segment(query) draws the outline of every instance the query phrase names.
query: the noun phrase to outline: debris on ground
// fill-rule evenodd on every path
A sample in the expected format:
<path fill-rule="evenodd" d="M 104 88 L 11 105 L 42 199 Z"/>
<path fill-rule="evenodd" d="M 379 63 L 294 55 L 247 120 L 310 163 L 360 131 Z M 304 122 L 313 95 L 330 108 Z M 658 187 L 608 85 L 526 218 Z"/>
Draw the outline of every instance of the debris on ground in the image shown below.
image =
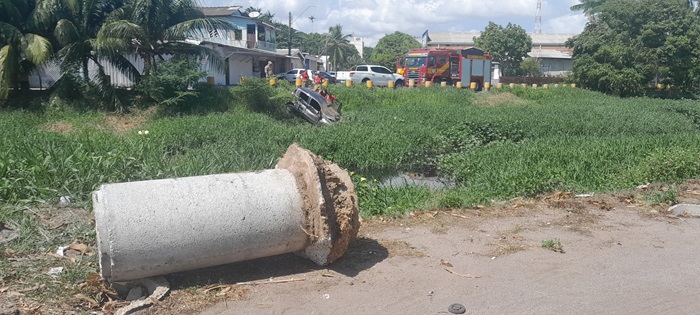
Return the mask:
<path fill-rule="evenodd" d="M 18 229 L 12 229 L 6 226 L 4 222 L 0 222 L 0 244 L 8 242 L 13 240 L 17 238 L 20 234 Z"/>
<path fill-rule="evenodd" d="M 140 296 L 128 305 L 119 309 L 115 313 L 115 315 L 127 315 L 154 305 L 158 301 L 162 300 L 170 290 L 169 284 L 165 278 L 161 276 L 141 279 L 126 283 L 121 283 L 127 287 L 130 287 L 129 292 L 128 300 L 129 296 L 133 298 L 136 294 Z M 149 295 L 147 298 L 143 298 L 142 291 L 144 287 Z M 134 288 L 140 288 L 135 290 Z M 132 294 L 132 289 L 134 293 Z"/>

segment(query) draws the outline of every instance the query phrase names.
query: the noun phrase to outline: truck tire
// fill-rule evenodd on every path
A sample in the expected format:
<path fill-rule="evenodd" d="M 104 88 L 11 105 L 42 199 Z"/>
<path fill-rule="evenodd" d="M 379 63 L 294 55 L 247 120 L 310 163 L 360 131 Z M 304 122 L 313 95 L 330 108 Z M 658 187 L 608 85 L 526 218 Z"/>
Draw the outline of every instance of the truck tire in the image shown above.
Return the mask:
<path fill-rule="evenodd" d="M 483 86 L 480 80 L 477 80 L 475 81 L 476 85 L 475 91 L 482 91 L 482 88 Z"/>

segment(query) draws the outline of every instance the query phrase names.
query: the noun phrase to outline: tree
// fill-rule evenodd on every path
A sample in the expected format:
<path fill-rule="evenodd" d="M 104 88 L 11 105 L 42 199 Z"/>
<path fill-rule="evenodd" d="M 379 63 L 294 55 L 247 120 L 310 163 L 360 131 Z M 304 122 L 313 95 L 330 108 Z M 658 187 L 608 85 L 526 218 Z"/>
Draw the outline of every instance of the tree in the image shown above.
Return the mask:
<path fill-rule="evenodd" d="M 680 93 L 691 93 L 697 91 L 700 83 L 700 50 L 696 45 L 700 40 L 700 22 L 684 0 L 672 0 L 661 2 L 653 0 L 610 0 L 597 15 L 596 19 L 587 24 L 583 32 L 569 43 L 574 49 L 574 62 L 573 75 L 581 84 L 591 89 L 620 96 L 641 96 L 648 84 L 657 82 L 671 85 Z"/>
<path fill-rule="evenodd" d="M 124 3 L 120 0 L 91 0 L 83 1 L 61 0 L 45 0 L 41 2 L 43 10 L 40 11 L 46 21 L 51 20 L 54 30 L 53 35 L 60 46 L 57 55 L 60 67 L 63 73 L 74 71 L 81 69 L 84 83 L 89 83 L 91 78 L 88 65 L 91 60 L 102 70 L 101 60 L 107 60 L 125 72 L 132 73 L 137 72 L 135 67 L 133 67 L 122 54 L 115 54 L 110 56 L 100 55 L 94 45 L 98 32 L 110 13 L 121 7 Z"/>
<path fill-rule="evenodd" d="M 380 38 L 371 55 L 371 59 L 374 63 L 382 65 L 391 69 L 395 68 L 397 58 L 406 54 L 410 50 L 420 48 L 421 44 L 414 38 L 408 34 L 397 31 L 392 34 L 386 35 L 384 37 Z"/>
<path fill-rule="evenodd" d="M 592 16 L 599 12 L 607 0 L 580 0 L 581 3 L 571 6 L 569 10 L 576 11 L 581 11 L 588 16 Z"/>
<path fill-rule="evenodd" d="M 9 94 L 10 87 L 16 87 L 21 76 L 25 77 L 40 64 L 48 59 L 52 53 L 52 47 L 48 39 L 42 35 L 38 28 L 38 23 L 34 14 L 37 5 L 34 0 L 2 0 L 0 4 L 0 101 L 6 100 Z"/>
<path fill-rule="evenodd" d="M 505 28 L 490 21 L 489 24 L 477 39 L 475 39 L 475 47 L 479 48 L 487 52 L 492 56 L 494 61 L 499 62 L 504 75 L 513 75 L 517 74 L 520 63 L 531 49 L 532 44 L 532 40 L 522 27 L 509 23 Z"/>
<path fill-rule="evenodd" d="M 338 24 L 329 28 L 329 30 L 326 47 L 326 52 L 332 65 L 334 70 L 337 70 L 341 66 L 347 64 L 347 61 L 351 56 L 359 54 L 358 53 L 354 46 L 349 42 L 350 34 L 343 34 L 342 25 Z"/>
<path fill-rule="evenodd" d="M 268 9 L 265 13 L 262 12 L 262 8 L 259 8 L 251 6 L 247 8 L 246 8 L 244 12 L 244 13 L 248 14 L 252 12 L 257 12 L 261 14 L 261 15 L 256 18 L 258 20 L 269 24 L 273 24 L 274 22 L 273 21 L 275 14 L 271 13 Z"/>
<path fill-rule="evenodd" d="M 369 64 L 373 63 L 371 57 L 375 48 L 371 47 L 364 46 L 363 49 L 363 54 L 362 58 L 364 63 L 369 63 Z"/>
<path fill-rule="evenodd" d="M 527 58 L 520 63 L 520 67 L 519 71 L 522 75 L 532 77 L 537 77 L 542 76 L 541 65 L 541 61 L 537 58 Z"/>
<path fill-rule="evenodd" d="M 148 75 L 157 65 L 158 60 L 162 61 L 166 55 L 181 55 L 198 56 L 207 59 L 212 67 L 222 69 L 224 65 L 220 55 L 212 49 L 186 42 L 185 39 L 193 35 L 203 37 L 208 36 L 208 32 L 215 29 L 225 34 L 236 29 L 235 25 L 222 19 L 207 18 L 197 9 L 195 0 L 131 0 L 128 4 L 116 11 L 108 21 L 101 28 L 98 33 L 96 47 L 102 53 L 110 55 L 127 53 L 138 55 L 143 61 L 143 75 Z"/>

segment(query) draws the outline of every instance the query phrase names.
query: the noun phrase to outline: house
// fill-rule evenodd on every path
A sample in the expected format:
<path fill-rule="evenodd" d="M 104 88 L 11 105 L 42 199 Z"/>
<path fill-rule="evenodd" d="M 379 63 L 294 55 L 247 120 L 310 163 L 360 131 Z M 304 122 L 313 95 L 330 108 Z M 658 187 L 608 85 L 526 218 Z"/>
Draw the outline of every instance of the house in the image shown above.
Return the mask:
<path fill-rule="evenodd" d="M 573 56 L 571 48 L 566 47 L 567 40 L 578 34 L 529 34 L 532 40 L 532 46 L 531 51 L 527 54 L 531 58 L 538 58 L 540 61 L 542 73 L 551 76 L 565 75 L 573 69 L 572 55 Z M 437 32 L 435 33 L 429 33 L 427 44 L 428 47 L 439 48 L 452 48 L 461 49 L 474 47 L 474 39 L 480 36 L 481 32 Z"/>
<path fill-rule="evenodd" d="M 225 19 L 238 27 L 233 31 L 213 30 L 192 35 L 186 42 L 211 48 L 219 52 L 224 60 L 224 69 L 209 69 L 208 63 L 202 62 L 202 69 L 208 73 L 208 78 L 203 79 L 218 85 L 238 85 L 242 77 L 264 77 L 263 70 L 268 61 L 273 61 L 274 73 L 282 73 L 295 67 L 303 67 L 304 62 L 308 62 L 310 66 L 316 67 L 317 59 L 295 50 L 295 54 L 288 56 L 287 51 L 277 51 L 276 46 L 276 28 L 269 24 L 255 19 L 242 12 L 240 6 L 231 6 L 227 7 L 202 7 L 198 9 L 207 17 Z M 30 77 L 30 87 L 42 89 L 51 87 L 62 75 L 57 63 L 53 62 L 43 66 Z M 105 62 L 103 64 L 106 73 L 110 78 L 112 85 L 120 87 L 130 87 L 134 85 L 134 80 L 124 74 L 115 66 Z M 143 67 L 143 61 L 136 56 L 127 56 L 132 64 L 140 71 Z M 93 75 L 97 70 L 97 65 L 89 61 L 89 70 Z"/>
<path fill-rule="evenodd" d="M 276 48 L 276 30 L 274 26 L 255 19 L 241 11 L 242 6 L 230 6 L 226 7 L 200 7 L 199 9 L 206 17 L 223 19 L 237 26 L 237 30 L 230 32 L 215 30 L 210 31 L 202 37 L 195 36 L 187 41 L 211 48 L 219 52 L 224 59 L 224 71 L 218 71 L 214 69 L 205 69 L 213 80 L 215 85 L 232 85 L 240 83 L 241 77 L 264 77 L 263 70 L 268 61 L 273 61 L 274 73 L 281 73 L 291 68 L 290 56 L 285 53 L 278 52 Z"/>
<path fill-rule="evenodd" d="M 295 69 L 302 68 L 314 70 L 325 71 L 326 67 L 324 61 L 325 56 L 318 56 L 312 55 L 308 53 L 303 52 L 299 49 L 291 49 L 291 54 L 288 58 L 288 65 L 287 69 Z M 289 53 L 289 49 L 277 49 L 277 52 L 285 55 Z"/>

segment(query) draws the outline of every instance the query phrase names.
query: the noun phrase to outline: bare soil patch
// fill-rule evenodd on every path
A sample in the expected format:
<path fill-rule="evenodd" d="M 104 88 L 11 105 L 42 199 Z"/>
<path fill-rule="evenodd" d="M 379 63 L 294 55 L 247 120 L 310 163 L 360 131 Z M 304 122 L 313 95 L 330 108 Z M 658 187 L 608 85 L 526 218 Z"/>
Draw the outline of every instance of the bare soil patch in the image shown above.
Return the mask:
<path fill-rule="evenodd" d="M 42 129 L 52 132 L 55 132 L 63 134 L 67 134 L 73 131 L 74 129 L 73 125 L 71 123 L 64 121 L 57 121 L 55 122 L 47 123 L 41 126 Z"/>

